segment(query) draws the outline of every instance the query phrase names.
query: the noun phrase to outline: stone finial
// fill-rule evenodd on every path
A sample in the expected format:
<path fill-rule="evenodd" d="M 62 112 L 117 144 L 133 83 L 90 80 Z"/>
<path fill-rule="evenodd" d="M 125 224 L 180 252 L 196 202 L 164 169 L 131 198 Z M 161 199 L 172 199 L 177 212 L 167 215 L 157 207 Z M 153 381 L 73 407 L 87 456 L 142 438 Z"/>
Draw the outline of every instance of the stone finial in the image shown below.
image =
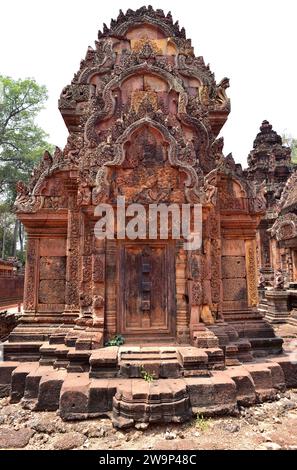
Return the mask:
<path fill-rule="evenodd" d="M 273 129 L 271 124 L 266 120 L 264 120 L 261 125 L 260 127 L 260 131 L 257 135 L 255 141 L 254 139 L 253 147 L 255 148 L 262 144 L 271 145 L 279 144 L 282 145 L 282 140 L 281 136 L 276 133 Z"/>

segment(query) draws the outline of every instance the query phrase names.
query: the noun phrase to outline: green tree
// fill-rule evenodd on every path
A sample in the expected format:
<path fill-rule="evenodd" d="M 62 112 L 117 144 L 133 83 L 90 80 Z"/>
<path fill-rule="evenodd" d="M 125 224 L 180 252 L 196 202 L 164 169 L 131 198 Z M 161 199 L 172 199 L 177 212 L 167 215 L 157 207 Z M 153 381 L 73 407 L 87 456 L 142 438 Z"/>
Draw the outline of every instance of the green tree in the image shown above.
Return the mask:
<path fill-rule="evenodd" d="M 47 98 L 47 91 L 45 87 L 38 85 L 34 79 L 14 80 L 9 77 L 0 75 L 0 192 L 2 233 L 1 246 L 1 254 L 15 256 L 18 237 L 23 248 L 23 229 L 12 213 L 12 206 L 16 196 L 15 183 L 20 180 L 27 182 L 35 165 L 45 149 L 52 150 L 52 146 L 47 143 L 47 135 L 35 122 L 37 115 L 43 108 Z"/>

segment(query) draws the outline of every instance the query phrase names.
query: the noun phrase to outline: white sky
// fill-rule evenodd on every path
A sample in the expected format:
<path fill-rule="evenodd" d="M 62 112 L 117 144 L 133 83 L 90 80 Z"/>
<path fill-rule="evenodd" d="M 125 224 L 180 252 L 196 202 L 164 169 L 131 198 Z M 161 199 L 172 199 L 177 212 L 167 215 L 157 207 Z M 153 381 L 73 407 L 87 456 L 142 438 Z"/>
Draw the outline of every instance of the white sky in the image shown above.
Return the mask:
<path fill-rule="evenodd" d="M 296 42 L 297 0 L 190 0 L 155 0 L 151 2 L 154 8 L 161 8 L 166 12 L 171 9 L 174 19 L 186 28 L 187 37 L 192 39 L 196 55 L 203 55 L 219 82 L 224 76 L 230 77 L 230 87 L 227 91 L 231 99 L 231 114 L 221 133 L 225 139 L 225 154 L 232 151 L 236 161 L 244 164 L 262 120 L 268 119 L 280 135 L 284 132 L 297 138 L 297 77 Z M 52 143 L 63 147 L 66 141 L 67 131 L 57 107 L 57 101 L 62 88 L 70 82 L 87 50 L 88 45 L 94 45 L 98 29 L 102 29 L 103 21 L 109 25 L 110 19 L 116 17 L 120 7 L 125 11 L 129 8 L 135 9 L 145 4 L 145 0 L 111 0 L 107 1 L 93 0 L 11 0 L 1 4 L 0 53 L 0 73 L 15 78 L 34 77 L 39 83 L 48 86 L 49 98 L 46 108 L 39 117 L 39 123 L 49 134 Z"/>

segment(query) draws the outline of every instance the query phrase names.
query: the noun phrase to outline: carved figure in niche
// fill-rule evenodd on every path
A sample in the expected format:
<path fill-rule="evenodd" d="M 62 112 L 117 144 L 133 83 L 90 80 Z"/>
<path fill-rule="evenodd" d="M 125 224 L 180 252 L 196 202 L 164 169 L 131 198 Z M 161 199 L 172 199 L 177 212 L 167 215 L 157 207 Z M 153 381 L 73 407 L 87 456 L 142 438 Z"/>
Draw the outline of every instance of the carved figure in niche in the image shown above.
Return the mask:
<path fill-rule="evenodd" d="M 206 201 L 207 204 L 211 204 L 215 206 L 216 204 L 217 193 L 217 189 L 215 186 L 211 185 L 207 179 L 205 179 L 204 186 L 205 195 Z"/>
<path fill-rule="evenodd" d="M 98 204 L 107 200 L 109 195 L 109 186 L 106 182 L 106 172 L 107 170 L 105 166 L 101 167 L 103 168 L 100 168 L 97 174 L 96 179 L 96 187 L 93 189 L 92 194 L 92 202 L 94 205 Z"/>
<path fill-rule="evenodd" d="M 29 191 L 23 181 L 18 181 L 16 184 L 17 197 L 15 203 L 15 205 L 19 205 L 24 204 L 30 199 Z"/>
<path fill-rule="evenodd" d="M 135 136 L 133 136 L 127 149 L 126 154 L 126 158 L 128 162 L 130 161 L 135 162 L 136 158 L 138 162 L 142 162 L 144 166 L 148 166 L 157 164 L 163 162 L 163 150 L 162 143 L 157 141 L 157 139 L 152 130 L 146 127 L 139 130 Z"/>
<path fill-rule="evenodd" d="M 77 201 L 78 206 L 85 206 L 90 204 L 91 200 L 91 190 L 89 187 L 87 182 L 82 182 L 79 186 L 78 190 Z"/>
<path fill-rule="evenodd" d="M 279 270 L 281 269 L 277 270 L 275 274 L 274 285 L 274 289 L 278 290 L 282 290 L 284 289 L 284 285 L 285 279 L 284 281 L 284 276 L 281 270 Z"/>
<path fill-rule="evenodd" d="M 194 165 L 196 160 L 196 156 L 195 149 L 193 142 L 190 138 L 188 141 L 187 139 L 186 145 L 182 150 L 180 154 L 179 159 L 184 163 L 186 163 L 190 165 Z"/>
<path fill-rule="evenodd" d="M 96 295 L 95 297 L 94 295 L 93 302 L 93 308 L 96 309 L 100 309 L 104 307 L 104 302 L 105 304 L 104 298 L 100 295 Z"/>
<path fill-rule="evenodd" d="M 209 88 L 207 85 L 203 85 L 199 87 L 198 92 L 199 100 L 202 105 L 206 105 L 206 107 L 209 103 Z"/>
<path fill-rule="evenodd" d="M 219 105 L 224 106 L 228 103 L 229 103 L 229 98 L 228 98 L 226 93 L 226 89 L 230 86 L 229 79 L 225 77 L 221 81 L 217 86 L 217 88 L 216 93 L 217 91 L 216 101 Z"/>
<path fill-rule="evenodd" d="M 256 196 L 254 200 L 254 208 L 256 212 L 261 210 L 265 210 L 266 208 L 267 203 L 266 196 L 267 190 L 266 185 L 264 180 L 256 189 Z"/>

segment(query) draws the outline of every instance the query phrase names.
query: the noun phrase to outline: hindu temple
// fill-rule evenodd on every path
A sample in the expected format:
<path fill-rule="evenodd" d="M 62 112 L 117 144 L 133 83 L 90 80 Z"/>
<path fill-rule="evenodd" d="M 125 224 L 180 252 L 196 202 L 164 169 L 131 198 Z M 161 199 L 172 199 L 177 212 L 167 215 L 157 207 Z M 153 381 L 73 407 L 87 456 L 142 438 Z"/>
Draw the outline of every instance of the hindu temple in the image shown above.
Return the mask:
<path fill-rule="evenodd" d="M 19 182 L 15 210 L 27 232 L 27 253 L 23 315 L 4 345 L 4 361 L 0 365 L 0 393 L 35 410 L 57 410 L 64 419 L 81 419 L 110 414 L 115 426 L 122 427 L 138 422 L 182 422 L 198 412 L 206 414 L 236 413 L 237 407 L 275 398 L 278 392 L 297 383 L 297 368 L 282 351 L 282 342 L 258 308 L 258 270 L 257 239 L 275 222 L 265 219 L 268 199 L 254 182 L 261 171 L 261 158 L 274 158 L 275 164 L 271 172 L 271 196 L 292 172 L 288 152 L 268 123 L 264 121 L 249 158 L 249 169 L 244 172 L 231 155 L 223 155 L 223 137 L 218 137 L 230 113 L 229 80 L 225 78 L 218 82 L 203 57 L 195 55 L 190 39 L 171 15 L 147 6 L 122 13 L 99 33 L 94 48 L 89 48 L 70 84 L 63 89 L 59 101 L 59 109 L 69 132 L 65 149 L 56 148 L 52 156 L 46 150 L 27 187 Z M 198 249 L 186 250 L 184 238 L 162 238 L 159 225 L 155 239 L 147 232 L 137 239 L 125 238 L 116 227 L 113 238 L 97 238 L 95 229 L 99 217 L 96 208 L 103 204 L 117 212 L 119 196 L 126 206 L 140 203 L 145 211 L 153 204 L 189 206 L 191 214 L 198 204 L 202 212 L 202 242 Z M 263 268 L 271 269 L 267 253 L 262 252 Z M 273 157 L 265 155 L 264 145 L 273 146 Z"/>

